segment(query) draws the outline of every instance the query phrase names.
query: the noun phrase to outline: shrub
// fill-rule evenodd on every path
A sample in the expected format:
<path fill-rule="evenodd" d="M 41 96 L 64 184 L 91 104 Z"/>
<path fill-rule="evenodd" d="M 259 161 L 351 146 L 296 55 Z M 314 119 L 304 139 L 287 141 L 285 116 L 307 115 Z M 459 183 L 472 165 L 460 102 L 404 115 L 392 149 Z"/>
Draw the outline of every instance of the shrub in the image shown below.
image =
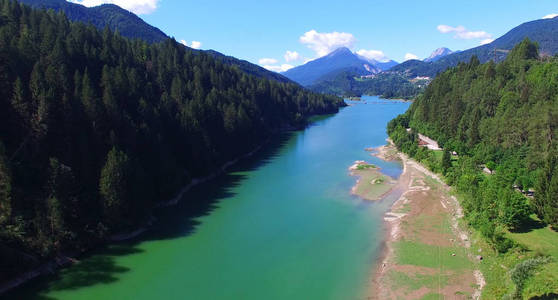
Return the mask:
<path fill-rule="evenodd" d="M 551 260 L 549 257 L 543 257 L 539 257 L 531 258 L 517 264 L 510 272 L 510 276 L 516 287 L 514 294 L 510 295 L 512 299 L 522 299 L 522 294 L 524 287 L 525 283 L 529 277 L 531 277 L 534 271 L 540 266 L 547 263 Z"/>

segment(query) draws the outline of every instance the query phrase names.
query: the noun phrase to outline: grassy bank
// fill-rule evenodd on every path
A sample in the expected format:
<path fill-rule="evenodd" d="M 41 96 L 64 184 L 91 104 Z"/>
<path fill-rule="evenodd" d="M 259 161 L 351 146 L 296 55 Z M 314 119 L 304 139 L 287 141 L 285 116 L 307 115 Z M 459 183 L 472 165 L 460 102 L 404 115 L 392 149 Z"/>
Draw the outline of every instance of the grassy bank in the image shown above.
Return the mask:
<path fill-rule="evenodd" d="M 405 170 L 397 182 L 403 193 L 385 218 L 389 229 L 386 239 L 386 246 L 384 258 L 374 278 L 374 287 L 370 294 L 373 299 L 469 299 L 479 296 L 479 281 L 475 275 L 478 271 L 480 263 L 476 259 L 467 234 L 458 223 L 461 209 L 450 192 L 449 187 L 421 165 L 401 155 Z M 383 159 L 394 160 L 395 147 L 383 147 L 377 156 Z"/>
<path fill-rule="evenodd" d="M 482 262 L 478 265 L 486 280 L 486 285 L 482 292 L 482 299 L 558 299 L 558 233 L 549 226 L 544 224 L 533 214 L 529 219 L 514 228 L 496 228 L 501 234 L 497 241 L 486 237 L 477 229 L 470 225 L 470 216 L 466 215 L 460 224 L 471 232 L 472 256 L 482 256 Z M 442 171 L 442 151 L 427 151 L 423 149 L 423 161 L 425 166 L 434 171 Z M 428 259 L 420 254 L 420 247 L 416 247 L 412 252 L 418 262 Z M 453 193 L 461 203 L 464 196 L 453 190 Z M 456 168 L 457 164 L 454 157 L 451 165 Z M 484 177 L 491 176 L 483 173 Z M 444 180 L 444 176 L 438 175 Z M 523 268 L 526 264 L 529 268 Z"/>
<path fill-rule="evenodd" d="M 522 299 L 558 299 L 558 233 L 543 225 L 533 217 L 531 225 L 514 232 L 506 231 L 506 237 L 514 243 L 514 247 L 505 253 L 499 253 L 485 240 L 479 232 L 475 232 L 474 239 L 474 247 L 483 250 L 482 254 L 484 259 L 481 265 L 481 269 L 486 279 L 487 283 L 482 296 L 486 299 L 494 299 L 512 295 L 516 292 L 517 284 L 511 279 L 514 268 L 523 262 L 535 259 L 539 257 L 550 257 L 550 261 L 537 267 L 526 275 L 523 289 L 520 293 Z"/>

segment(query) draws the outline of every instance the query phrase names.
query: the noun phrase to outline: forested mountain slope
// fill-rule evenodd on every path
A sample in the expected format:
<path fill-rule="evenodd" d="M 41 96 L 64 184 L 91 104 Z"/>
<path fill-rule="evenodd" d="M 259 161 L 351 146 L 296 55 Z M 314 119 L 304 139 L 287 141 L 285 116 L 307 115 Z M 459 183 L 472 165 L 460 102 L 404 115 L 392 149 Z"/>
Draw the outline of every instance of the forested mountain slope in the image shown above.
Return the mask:
<path fill-rule="evenodd" d="M 167 200 L 193 178 L 209 174 L 226 162 L 253 149 L 275 133 L 287 127 L 302 126 L 309 115 L 335 112 L 344 104 L 341 99 L 312 93 L 293 83 L 283 83 L 249 75 L 205 52 L 195 52 L 169 39 L 157 44 L 149 44 L 140 40 L 129 40 L 107 29 L 101 32 L 92 26 L 71 22 L 61 14 L 32 9 L 15 1 L 0 0 L 0 249 L 3 261 L 1 280 L 26 266 L 22 261 L 4 254 L 16 251 L 44 258 L 64 249 L 83 249 L 115 232 L 132 228 L 144 222 L 157 202 Z"/>
<path fill-rule="evenodd" d="M 110 4 L 105 4 L 94 7 L 88 7 L 63 0 L 17 0 L 36 8 L 51 9 L 59 12 L 63 12 L 67 16 L 69 20 L 93 25 L 98 29 L 103 31 L 106 26 L 112 31 L 117 32 L 124 37 L 134 39 L 138 38 L 150 43 L 155 43 L 162 42 L 170 38 L 167 35 L 157 28 L 148 24 L 136 15 L 116 5 Z M 227 64 L 238 66 L 243 71 L 251 75 L 273 79 L 282 82 L 291 82 L 287 78 L 277 73 L 269 71 L 261 67 L 239 59 L 225 55 L 216 51 L 192 50 L 196 53 L 207 53 Z"/>
<path fill-rule="evenodd" d="M 532 209 L 542 221 L 558 227 L 558 171 L 556 167 L 558 126 L 558 58 L 540 59 L 536 45 L 526 40 L 516 46 L 503 63 L 497 64 L 490 62 L 482 65 L 475 56 L 468 64 L 462 63 L 439 75 L 413 104 L 407 113 L 392 121 L 389 126 L 390 133 L 401 147 L 412 155 L 425 155 L 412 143 L 413 137 L 403 129 L 408 126 L 437 140 L 445 149 L 459 153 L 459 164 L 444 170 L 450 183 L 455 185 L 465 196 L 464 208 L 468 213 L 470 222 L 490 237 L 499 226 L 513 229 L 520 226 L 528 217 Z M 530 208 L 526 208 L 527 199 L 514 191 L 514 186 L 522 190 L 535 189 L 535 198 L 529 201 Z M 491 176 L 482 176 L 481 165 L 486 165 L 496 172 Z"/>
<path fill-rule="evenodd" d="M 107 27 L 113 31 L 117 31 L 125 37 L 132 38 L 139 38 L 151 43 L 161 42 L 169 38 L 167 35 L 157 28 L 150 25 L 134 14 L 113 4 L 105 4 L 98 6 L 89 8 L 82 5 L 68 2 L 64 0 L 18 0 L 21 2 L 36 8 L 47 9 L 53 9 L 57 11 L 63 11 L 70 20 L 82 22 L 86 24 L 91 24 L 100 29 Z"/>
<path fill-rule="evenodd" d="M 558 17 L 551 19 L 544 19 L 536 20 L 524 23 L 514 28 L 499 38 L 488 44 L 445 56 L 434 62 L 427 62 L 416 60 L 410 60 L 392 68 L 390 71 L 405 73 L 412 77 L 419 76 L 428 76 L 432 77 L 450 67 L 456 66 L 460 62 L 468 62 L 472 56 L 476 56 L 482 64 L 490 60 L 501 61 L 506 57 L 509 50 L 526 38 L 539 44 L 539 52 L 543 55 L 554 55 L 558 53 Z"/>

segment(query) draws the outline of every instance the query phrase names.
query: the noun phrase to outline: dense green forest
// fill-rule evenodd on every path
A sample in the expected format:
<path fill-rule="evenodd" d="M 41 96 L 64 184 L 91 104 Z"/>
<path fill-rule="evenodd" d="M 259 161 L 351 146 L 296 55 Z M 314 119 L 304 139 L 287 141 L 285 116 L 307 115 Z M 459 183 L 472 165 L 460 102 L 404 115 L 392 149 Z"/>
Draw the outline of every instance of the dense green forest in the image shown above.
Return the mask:
<path fill-rule="evenodd" d="M 12 268 L 24 269 L 22 261 L 11 259 L 8 253 L 26 253 L 36 257 L 45 258 L 65 249 L 85 249 L 113 233 L 133 228 L 145 222 L 156 202 L 167 200 L 193 178 L 210 174 L 226 162 L 252 150 L 274 134 L 285 129 L 303 126 L 307 117 L 314 114 L 334 113 L 344 104 L 341 99 L 308 92 L 296 84 L 276 81 L 249 75 L 207 53 L 193 51 L 170 39 L 158 44 L 149 44 L 140 40 L 129 40 L 107 29 L 100 31 L 91 25 L 70 22 L 64 15 L 51 11 L 34 10 L 15 1 L 0 0 L 0 255 L 3 259 L 0 280 L 12 275 Z"/>
<path fill-rule="evenodd" d="M 101 31 L 108 27 L 112 32 L 117 32 L 124 37 L 132 39 L 140 39 L 149 43 L 160 43 L 170 38 L 159 29 L 147 23 L 136 15 L 114 4 L 104 4 L 92 7 L 86 7 L 80 4 L 72 3 L 65 0 L 17 0 L 20 2 L 29 5 L 34 8 L 41 9 L 51 9 L 59 12 L 63 12 L 70 21 L 79 22 L 92 25 Z M 213 50 L 192 50 L 196 53 L 204 53 L 210 55 L 226 64 L 237 66 L 242 71 L 248 74 L 275 80 L 282 82 L 291 82 L 289 79 L 277 73 L 270 71 L 259 66 L 218 52 Z"/>
<path fill-rule="evenodd" d="M 437 171 L 444 173 L 449 184 L 454 186 L 462 196 L 462 204 L 470 224 L 481 232 L 502 253 L 514 245 L 504 237 L 503 231 L 521 228 L 533 212 L 545 223 L 558 227 L 558 189 L 557 146 L 556 137 L 558 133 L 558 57 L 539 58 L 537 44 L 525 40 L 514 48 L 504 62 L 497 64 L 490 62 L 481 65 L 475 56 L 468 63 L 461 63 L 438 76 L 405 114 L 389 122 L 388 132 L 398 147 L 420 161 L 424 161 Z M 446 152 L 441 164 L 436 164 L 431 152 L 417 146 L 415 135 L 417 131 L 437 139 Z M 529 199 L 520 192 L 534 189 L 534 198 Z M 452 162 L 448 151 L 456 151 L 460 158 Z M 482 170 L 485 165 L 493 174 L 485 174 Z M 405 130 L 409 127 L 414 130 L 410 133 Z"/>
<path fill-rule="evenodd" d="M 17 0 L 36 9 L 52 9 L 59 12 L 63 12 L 70 20 L 92 25 L 100 29 L 107 27 L 113 31 L 118 31 L 122 36 L 134 39 L 138 38 L 151 43 L 161 42 L 169 38 L 166 34 L 157 28 L 150 25 L 134 14 L 114 4 L 107 4 L 91 7 L 86 7 L 76 3 L 72 3 L 65 0 Z"/>
<path fill-rule="evenodd" d="M 385 98 L 394 99 L 413 99 L 423 91 L 427 84 L 426 82 L 412 82 L 405 76 L 397 73 L 387 72 L 381 73 L 372 78 L 365 78 L 361 79 L 355 74 L 359 74 L 350 70 L 326 76 L 318 81 L 319 82 L 308 87 L 312 90 L 321 93 L 344 96 L 378 95 Z"/>

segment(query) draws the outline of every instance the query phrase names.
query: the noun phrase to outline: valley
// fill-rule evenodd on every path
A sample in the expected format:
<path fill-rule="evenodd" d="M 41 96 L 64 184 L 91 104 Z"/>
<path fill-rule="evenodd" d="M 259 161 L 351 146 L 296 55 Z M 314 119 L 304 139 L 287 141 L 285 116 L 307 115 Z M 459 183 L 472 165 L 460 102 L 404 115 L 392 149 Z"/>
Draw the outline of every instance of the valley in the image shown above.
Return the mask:
<path fill-rule="evenodd" d="M 397 198 L 396 194 L 374 202 L 351 195 L 350 190 L 357 180 L 350 176 L 348 168 L 354 160 L 364 160 L 381 168 L 383 174 L 397 179 L 402 171 L 400 164 L 372 157 L 364 148 L 380 146 L 386 142 L 385 122 L 408 109 L 409 103 L 384 101 L 376 97 L 364 97 L 364 101 L 377 104 L 356 104 L 341 109 L 338 114 L 320 117 L 314 120 L 307 129 L 288 133 L 273 140 L 252 157 L 247 158 L 213 181 L 190 190 L 177 205 L 157 210 L 155 215 L 158 220 L 150 230 L 135 239 L 103 247 L 79 259 L 78 263 L 53 275 L 33 281 L 6 295 L 10 299 L 52 298 L 56 299 L 131 298 L 137 299 L 178 298 L 183 295 L 198 299 L 220 299 L 227 298 L 260 299 L 310 298 L 315 299 L 362 299 L 368 295 L 369 280 L 383 241 L 383 215 Z M 360 130 L 363 123 L 377 130 Z"/>
<path fill-rule="evenodd" d="M 391 1 L 371 4 L 363 0 L 341 3 L 224 1 L 196 2 L 149 0 L 0 0 L 0 299 L 530 299 L 557 299 L 558 295 L 558 18 L 553 0 L 541 0 L 534 3 L 472 0 L 468 5 Z"/>

